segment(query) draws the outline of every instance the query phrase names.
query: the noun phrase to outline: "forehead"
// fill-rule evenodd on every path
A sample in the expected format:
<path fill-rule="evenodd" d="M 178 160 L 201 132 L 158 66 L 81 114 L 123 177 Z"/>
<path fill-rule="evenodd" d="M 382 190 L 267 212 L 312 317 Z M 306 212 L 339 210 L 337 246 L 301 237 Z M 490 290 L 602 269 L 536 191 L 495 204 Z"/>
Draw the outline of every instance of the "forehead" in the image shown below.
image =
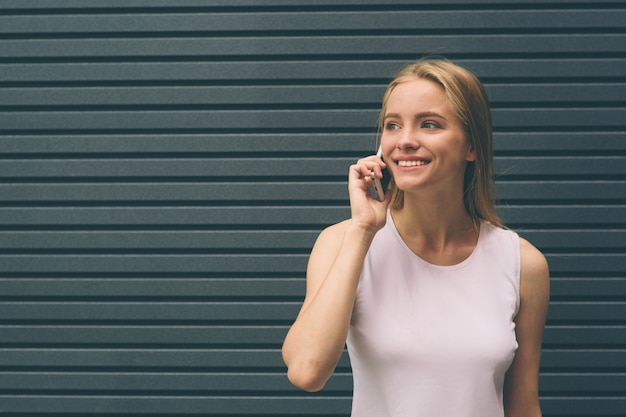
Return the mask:
<path fill-rule="evenodd" d="M 424 79 L 415 79 L 398 84 L 389 95 L 386 105 L 386 112 L 400 113 L 411 112 L 436 111 L 448 114 L 453 114 L 452 106 L 444 90 L 440 85 L 433 81 Z"/>

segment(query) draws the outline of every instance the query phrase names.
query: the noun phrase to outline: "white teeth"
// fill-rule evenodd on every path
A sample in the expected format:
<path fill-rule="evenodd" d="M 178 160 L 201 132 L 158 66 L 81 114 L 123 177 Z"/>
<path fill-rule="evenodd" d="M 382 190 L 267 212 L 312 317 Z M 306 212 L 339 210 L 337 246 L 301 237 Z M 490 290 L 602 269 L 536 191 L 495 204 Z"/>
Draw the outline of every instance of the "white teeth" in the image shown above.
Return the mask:
<path fill-rule="evenodd" d="M 411 161 L 400 160 L 399 162 L 398 160 L 398 165 L 402 167 L 406 167 L 421 166 L 428 164 L 428 161 L 420 160 L 409 160 Z"/>

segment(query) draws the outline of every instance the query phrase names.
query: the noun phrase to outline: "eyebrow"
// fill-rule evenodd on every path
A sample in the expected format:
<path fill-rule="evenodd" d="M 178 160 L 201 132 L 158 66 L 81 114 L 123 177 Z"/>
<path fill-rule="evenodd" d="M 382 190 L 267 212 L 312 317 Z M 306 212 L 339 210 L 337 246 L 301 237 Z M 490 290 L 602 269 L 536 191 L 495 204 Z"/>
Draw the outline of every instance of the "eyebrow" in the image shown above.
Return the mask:
<path fill-rule="evenodd" d="M 447 121 L 446 117 L 438 113 L 434 112 L 426 111 L 428 112 L 422 112 L 415 115 L 415 119 L 421 119 L 430 117 L 439 118 Z M 400 114 L 394 113 L 389 113 L 384 116 L 384 120 L 385 120 L 389 118 L 401 118 Z"/>

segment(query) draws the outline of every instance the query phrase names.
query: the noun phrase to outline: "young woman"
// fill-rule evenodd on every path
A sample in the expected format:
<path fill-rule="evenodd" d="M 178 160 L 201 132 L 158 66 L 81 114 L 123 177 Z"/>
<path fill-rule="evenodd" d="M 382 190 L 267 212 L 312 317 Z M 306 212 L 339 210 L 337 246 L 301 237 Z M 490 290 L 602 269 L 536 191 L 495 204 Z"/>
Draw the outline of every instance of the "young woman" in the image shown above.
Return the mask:
<path fill-rule="evenodd" d="M 503 227 L 494 209 L 493 163 L 490 109 L 482 83 L 470 72 L 445 60 L 422 60 L 403 69 L 389 85 L 383 99 L 380 121 L 382 159 L 374 155 L 360 160 L 349 169 L 350 219 L 324 229 L 312 250 L 307 271 L 306 295 L 301 311 L 287 335 L 282 350 L 291 383 L 307 391 L 319 391 L 330 378 L 347 342 L 354 378 L 352 416 L 541 417 L 538 395 L 538 378 L 541 342 L 549 301 L 549 273 L 545 257 L 527 241 Z M 380 178 L 385 167 L 393 179 L 383 202 L 370 197 L 372 174 Z"/>

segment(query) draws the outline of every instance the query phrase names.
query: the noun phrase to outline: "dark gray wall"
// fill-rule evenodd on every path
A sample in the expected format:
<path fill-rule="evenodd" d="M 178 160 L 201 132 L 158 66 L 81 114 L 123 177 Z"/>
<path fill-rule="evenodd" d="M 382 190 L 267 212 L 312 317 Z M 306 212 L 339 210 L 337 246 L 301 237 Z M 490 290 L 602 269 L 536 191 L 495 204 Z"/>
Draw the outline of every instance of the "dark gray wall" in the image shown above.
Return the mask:
<path fill-rule="evenodd" d="M 282 340 L 302 301 L 307 254 L 321 228 L 348 216 L 345 174 L 351 161 L 374 151 L 374 129 L 382 92 L 397 68 L 426 54 L 441 54 L 473 70 L 486 84 L 492 97 L 498 172 L 499 207 L 506 222 L 546 253 L 552 269 L 552 301 L 545 337 L 541 377 L 541 396 L 545 416 L 619 416 L 626 410 L 626 8 L 624 1 L 468 1 L 299 0 L 194 0 L 3 0 L 0 4 L 0 413 L 42 415 L 85 413 L 133 415 L 347 416 L 350 408 L 351 380 L 347 356 L 325 390 L 318 394 L 303 394 L 288 384 L 279 351 Z"/>

